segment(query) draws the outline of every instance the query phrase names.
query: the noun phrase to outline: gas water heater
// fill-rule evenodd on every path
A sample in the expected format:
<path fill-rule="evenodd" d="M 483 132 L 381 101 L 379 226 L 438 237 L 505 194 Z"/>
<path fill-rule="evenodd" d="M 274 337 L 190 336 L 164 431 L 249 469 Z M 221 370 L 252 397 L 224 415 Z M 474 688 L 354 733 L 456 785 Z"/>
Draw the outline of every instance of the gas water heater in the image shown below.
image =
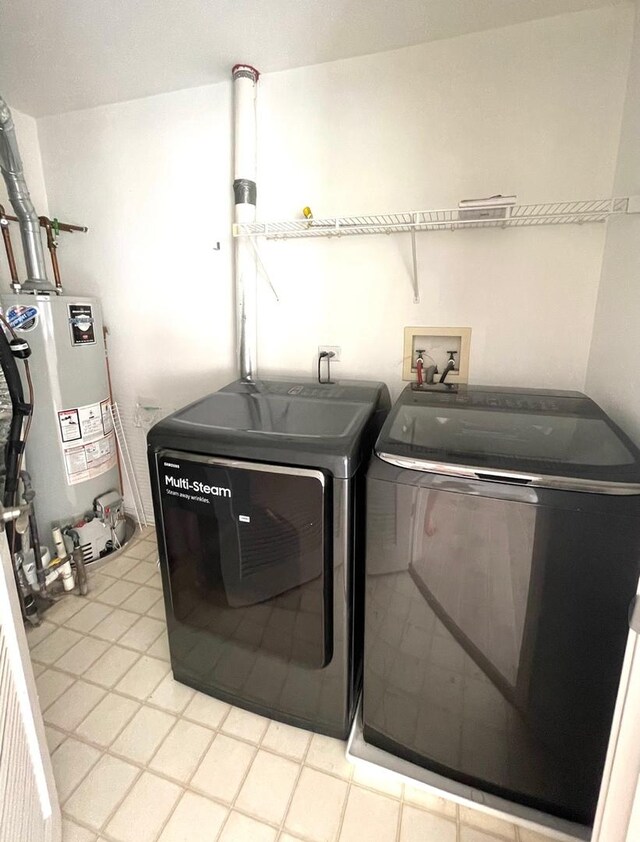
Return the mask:
<path fill-rule="evenodd" d="M 47 278 L 40 232 L 40 220 L 34 209 L 25 180 L 11 112 L 0 96 L 0 167 L 11 203 L 19 223 L 27 276 L 25 282 L 19 282 L 14 267 L 12 293 L 0 294 L 0 303 L 4 317 L 19 338 L 24 338 L 31 350 L 30 365 L 33 384 L 33 415 L 25 450 L 26 466 L 31 476 L 37 496 L 35 502 L 41 540 L 55 553 L 52 531 L 53 526 L 73 528 L 87 562 L 107 551 L 123 541 L 125 521 L 105 517 L 105 500 L 119 500 L 116 439 L 113 431 L 102 319 L 99 304 L 93 297 L 63 295 L 57 271 L 55 287 Z M 100 518 L 93 519 L 96 511 L 101 514 L 104 537 L 97 541 L 92 526 L 100 526 Z"/>
<path fill-rule="evenodd" d="M 93 510 L 95 499 L 118 486 L 116 442 L 111 416 L 102 319 L 98 301 L 88 297 L 22 292 L 17 294 L 3 294 L 0 299 L 5 318 L 20 337 L 24 337 L 31 348 L 31 367 L 35 399 L 33 420 L 27 446 L 26 463 L 37 490 L 36 506 L 42 539 L 51 544 L 52 525 L 65 525 Z"/>

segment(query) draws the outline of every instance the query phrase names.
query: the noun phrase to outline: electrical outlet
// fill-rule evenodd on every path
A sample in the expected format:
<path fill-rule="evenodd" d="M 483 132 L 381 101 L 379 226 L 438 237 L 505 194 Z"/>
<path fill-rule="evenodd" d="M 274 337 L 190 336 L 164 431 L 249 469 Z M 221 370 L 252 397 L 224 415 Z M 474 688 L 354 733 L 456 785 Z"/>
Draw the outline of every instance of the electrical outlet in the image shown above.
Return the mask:
<path fill-rule="evenodd" d="M 339 346 L 320 345 L 318 348 L 318 354 L 325 352 L 333 352 L 334 356 L 331 358 L 331 362 L 341 362 L 341 347 Z"/>

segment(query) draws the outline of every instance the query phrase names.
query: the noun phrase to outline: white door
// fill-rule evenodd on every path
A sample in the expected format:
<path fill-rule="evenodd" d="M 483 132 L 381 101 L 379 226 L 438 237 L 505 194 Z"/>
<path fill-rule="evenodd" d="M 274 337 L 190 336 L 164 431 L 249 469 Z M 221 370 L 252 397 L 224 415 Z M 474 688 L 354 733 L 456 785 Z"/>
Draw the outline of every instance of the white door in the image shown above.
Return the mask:
<path fill-rule="evenodd" d="M 61 821 L 59 804 L 51 767 L 22 618 L 12 570 L 10 555 L 4 528 L 0 527 L 0 797 L 0 842 L 61 842 Z"/>
<path fill-rule="evenodd" d="M 603 779 L 600 800 L 595 822 L 592 842 L 638 842 L 640 838 L 640 636 L 640 601 L 639 597 L 632 619 L 624 663 Z"/>

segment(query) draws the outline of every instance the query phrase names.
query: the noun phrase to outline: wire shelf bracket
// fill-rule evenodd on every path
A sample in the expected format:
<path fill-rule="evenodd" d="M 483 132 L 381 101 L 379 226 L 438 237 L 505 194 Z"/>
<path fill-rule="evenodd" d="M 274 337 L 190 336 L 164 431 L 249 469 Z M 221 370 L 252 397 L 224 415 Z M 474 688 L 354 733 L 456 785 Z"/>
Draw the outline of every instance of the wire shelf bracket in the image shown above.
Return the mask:
<path fill-rule="evenodd" d="M 579 225 L 605 222 L 609 217 L 640 212 L 640 196 L 618 198 L 515 205 L 494 205 L 484 208 L 460 208 L 418 211 L 375 215 L 275 221 L 269 222 L 237 223 L 233 225 L 233 237 L 248 237 L 253 241 L 260 237 L 270 240 L 281 240 L 326 237 L 330 238 L 347 236 L 407 233 L 411 235 L 412 267 L 412 284 L 415 304 L 419 302 L 419 280 L 417 258 L 416 233 L 420 232 L 488 228 L 513 228 L 554 225 Z"/>

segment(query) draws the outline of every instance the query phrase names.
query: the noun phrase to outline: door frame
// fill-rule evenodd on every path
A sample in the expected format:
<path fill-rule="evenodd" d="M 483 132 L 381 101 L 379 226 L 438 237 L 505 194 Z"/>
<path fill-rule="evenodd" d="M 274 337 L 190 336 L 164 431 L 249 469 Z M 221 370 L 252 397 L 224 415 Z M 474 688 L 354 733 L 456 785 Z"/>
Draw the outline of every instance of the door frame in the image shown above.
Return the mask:
<path fill-rule="evenodd" d="M 14 695 L 18 702 L 18 712 L 28 748 L 28 757 L 26 762 L 30 763 L 40 811 L 38 818 L 42 823 L 43 833 L 42 839 L 46 842 L 61 842 L 62 834 L 60 805 L 44 728 L 44 724 L 32 667 L 23 619 L 17 592 L 10 551 L 3 523 L 0 528 L 0 619 L 5 645 L 8 668 L 5 674 L 6 681 L 11 683 Z M 3 746 L 0 754 L 6 753 L 9 774 L 15 779 L 26 778 L 15 757 L 11 757 L 10 746 Z M 7 797 L 3 791 L 1 798 Z"/>
<path fill-rule="evenodd" d="M 640 709 L 640 634 L 634 628 L 639 628 L 636 622 L 630 621 L 630 629 L 624 658 L 616 704 L 593 831 L 592 842 L 632 842 L 640 838 L 640 717 L 637 713 Z M 636 599 L 634 616 L 640 620 L 640 595 Z"/>

